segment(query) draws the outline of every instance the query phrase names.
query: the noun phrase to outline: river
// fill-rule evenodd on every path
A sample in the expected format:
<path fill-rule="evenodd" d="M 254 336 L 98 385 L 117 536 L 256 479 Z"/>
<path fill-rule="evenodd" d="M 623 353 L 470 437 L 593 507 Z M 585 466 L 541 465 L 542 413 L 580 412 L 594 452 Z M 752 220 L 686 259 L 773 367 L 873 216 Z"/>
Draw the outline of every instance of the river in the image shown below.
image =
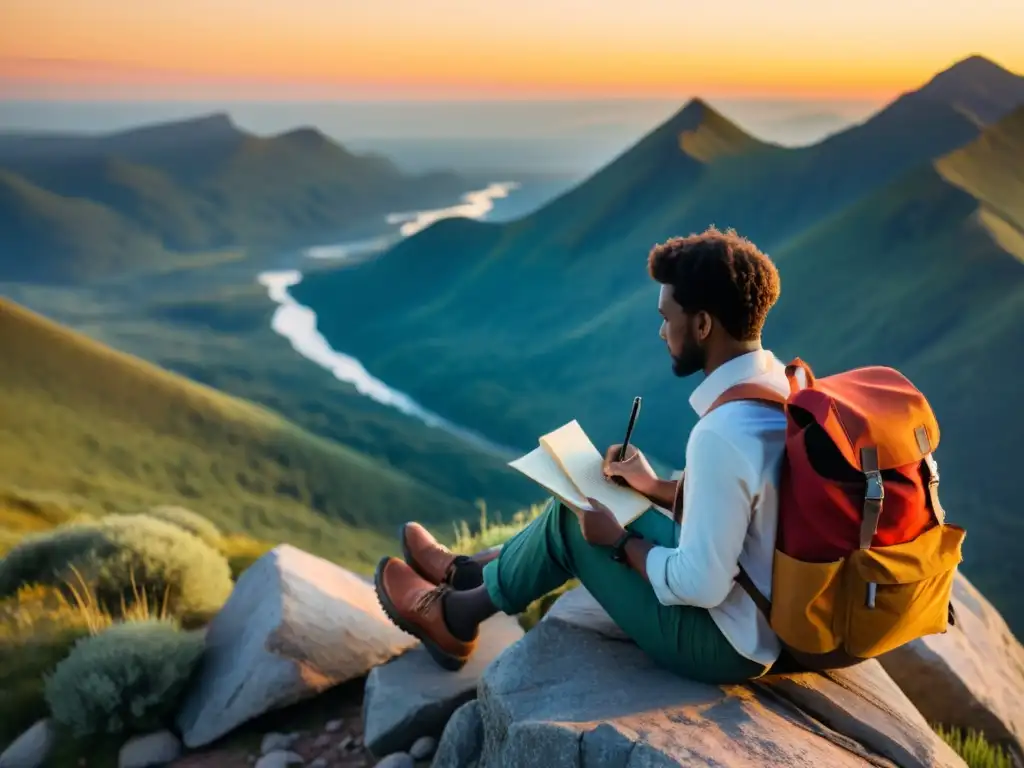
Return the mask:
<path fill-rule="evenodd" d="M 404 393 L 394 389 L 370 374 L 359 360 L 333 348 L 318 329 L 316 313 L 312 309 L 297 302 L 289 291 L 304 278 L 300 269 L 261 272 L 257 277 L 258 282 L 266 288 L 269 298 L 278 305 L 271 322 L 273 331 L 285 338 L 300 355 L 332 373 L 337 379 L 353 385 L 359 393 L 434 427 L 440 428 L 501 456 L 508 456 L 517 452 L 489 441 L 483 436 L 453 423 L 430 411 Z M 309 248 L 303 253 L 306 258 L 353 262 L 379 252 L 444 218 L 461 217 L 483 219 L 494 209 L 495 201 L 506 197 L 520 186 L 514 182 L 495 182 L 482 189 L 466 193 L 459 204 L 447 208 L 389 214 L 386 218 L 388 224 L 397 227 L 397 231 L 390 235 Z"/>

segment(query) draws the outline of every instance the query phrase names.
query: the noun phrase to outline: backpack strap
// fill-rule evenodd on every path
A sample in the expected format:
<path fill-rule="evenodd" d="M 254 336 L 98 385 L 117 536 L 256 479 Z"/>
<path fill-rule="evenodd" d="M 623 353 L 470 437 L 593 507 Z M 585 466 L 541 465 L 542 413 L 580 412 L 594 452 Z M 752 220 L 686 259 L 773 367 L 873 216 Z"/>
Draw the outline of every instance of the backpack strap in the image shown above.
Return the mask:
<path fill-rule="evenodd" d="M 784 410 L 788 397 L 764 385 L 741 383 L 726 390 L 712 403 L 707 413 L 728 402 L 742 401 L 753 401 Z M 736 581 L 747 593 L 764 616 L 766 621 L 770 622 L 771 608 L 771 602 L 757 589 L 749 575 L 741 565 L 737 563 L 739 570 Z"/>

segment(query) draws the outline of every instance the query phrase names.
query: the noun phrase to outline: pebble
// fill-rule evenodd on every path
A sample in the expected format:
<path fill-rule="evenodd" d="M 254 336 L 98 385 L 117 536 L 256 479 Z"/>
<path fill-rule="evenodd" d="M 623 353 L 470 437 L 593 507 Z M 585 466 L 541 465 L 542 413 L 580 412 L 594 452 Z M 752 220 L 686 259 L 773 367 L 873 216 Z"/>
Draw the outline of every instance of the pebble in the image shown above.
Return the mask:
<path fill-rule="evenodd" d="M 325 757 L 319 757 L 309 764 L 309 768 L 328 768 L 329 763 Z"/>
<path fill-rule="evenodd" d="M 348 749 L 350 745 L 354 744 L 354 740 L 352 736 L 345 736 L 340 742 L 338 746 L 339 750 L 344 751 Z"/>
<path fill-rule="evenodd" d="M 313 742 L 313 748 L 321 750 L 329 746 L 333 742 L 333 737 L 329 734 L 322 734 Z"/>
<path fill-rule="evenodd" d="M 299 737 L 298 733 L 286 734 L 272 732 L 264 735 L 261 744 L 260 752 L 263 756 L 275 751 L 285 751 L 289 749 Z"/>
<path fill-rule="evenodd" d="M 291 765 L 304 763 L 304 758 L 294 752 L 286 751 L 275 751 L 267 754 L 260 758 L 254 768 L 286 768 Z"/>
<path fill-rule="evenodd" d="M 340 730 L 344 724 L 344 720 L 340 719 L 336 719 L 327 722 L 324 730 L 328 733 L 334 733 Z"/>
<path fill-rule="evenodd" d="M 415 741 L 409 751 L 410 756 L 415 760 L 424 760 L 432 756 L 437 748 L 437 741 L 433 737 L 427 736 L 423 736 Z"/>
<path fill-rule="evenodd" d="M 412 758 L 409 754 L 402 752 L 397 752 L 387 756 L 376 764 L 375 768 L 414 768 L 414 762 Z"/>

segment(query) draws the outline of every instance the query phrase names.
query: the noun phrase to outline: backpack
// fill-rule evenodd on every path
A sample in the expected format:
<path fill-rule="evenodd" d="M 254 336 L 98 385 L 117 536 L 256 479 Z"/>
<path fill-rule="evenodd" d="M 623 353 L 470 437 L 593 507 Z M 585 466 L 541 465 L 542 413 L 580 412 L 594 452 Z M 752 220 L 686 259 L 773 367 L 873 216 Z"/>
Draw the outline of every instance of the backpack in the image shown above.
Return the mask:
<path fill-rule="evenodd" d="M 933 454 L 939 442 L 939 428 L 925 396 L 900 372 L 885 366 L 864 367 L 816 379 L 809 366 L 797 357 L 785 368 L 791 391 L 787 398 L 767 387 L 742 383 L 724 392 L 710 408 L 738 400 L 754 400 L 785 410 L 786 432 L 779 488 L 778 528 L 773 561 L 771 603 L 759 592 L 741 566 L 737 580 L 761 610 L 792 660 L 805 670 L 822 670 L 846 667 L 883 654 L 921 636 L 945 632 L 955 620 L 951 599 L 953 580 L 962 557 L 963 528 L 948 524 L 938 496 L 939 472 Z M 801 387 L 796 374 L 803 370 L 806 385 Z"/>

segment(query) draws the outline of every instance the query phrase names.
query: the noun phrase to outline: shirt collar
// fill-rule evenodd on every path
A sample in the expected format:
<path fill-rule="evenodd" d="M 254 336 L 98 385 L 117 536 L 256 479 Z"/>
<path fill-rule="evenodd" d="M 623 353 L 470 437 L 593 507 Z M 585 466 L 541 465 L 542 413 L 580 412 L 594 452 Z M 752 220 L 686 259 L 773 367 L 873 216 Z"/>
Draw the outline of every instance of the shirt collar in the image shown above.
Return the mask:
<path fill-rule="evenodd" d="M 730 360 L 712 371 L 692 392 L 689 399 L 691 406 L 700 417 L 704 416 L 718 397 L 729 388 L 741 383 L 767 379 L 763 383 L 773 386 L 777 384 L 779 373 L 783 376 L 782 383 L 785 383 L 783 365 L 770 351 L 762 349 L 746 353 Z"/>

